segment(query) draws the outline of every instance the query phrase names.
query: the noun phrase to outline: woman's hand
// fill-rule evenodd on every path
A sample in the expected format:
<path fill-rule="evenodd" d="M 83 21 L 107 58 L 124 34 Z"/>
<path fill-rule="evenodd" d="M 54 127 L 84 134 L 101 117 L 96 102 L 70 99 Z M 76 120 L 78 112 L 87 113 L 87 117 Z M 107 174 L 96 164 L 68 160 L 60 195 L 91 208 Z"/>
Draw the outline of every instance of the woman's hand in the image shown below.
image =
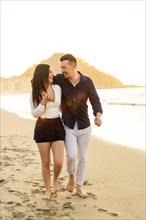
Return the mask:
<path fill-rule="evenodd" d="M 49 101 L 48 97 L 48 93 L 44 92 L 42 94 L 42 99 L 41 104 L 43 105 L 47 105 L 45 104 Z"/>
<path fill-rule="evenodd" d="M 47 92 L 48 96 L 48 101 L 50 101 L 54 102 L 55 100 L 55 98 L 54 91 L 52 90 Z"/>

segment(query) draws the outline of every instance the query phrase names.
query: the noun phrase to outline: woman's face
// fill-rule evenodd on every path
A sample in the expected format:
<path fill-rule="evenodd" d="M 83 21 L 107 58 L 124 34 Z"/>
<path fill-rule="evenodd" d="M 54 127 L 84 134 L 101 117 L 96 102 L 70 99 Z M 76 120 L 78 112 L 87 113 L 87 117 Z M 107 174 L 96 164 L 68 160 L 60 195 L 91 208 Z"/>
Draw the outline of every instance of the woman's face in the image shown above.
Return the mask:
<path fill-rule="evenodd" d="M 50 67 L 49 72 L 49 74 L 48 81 L 50 85 L 53 81 L 53 75 L 54 77 L 52 69 Z"/>

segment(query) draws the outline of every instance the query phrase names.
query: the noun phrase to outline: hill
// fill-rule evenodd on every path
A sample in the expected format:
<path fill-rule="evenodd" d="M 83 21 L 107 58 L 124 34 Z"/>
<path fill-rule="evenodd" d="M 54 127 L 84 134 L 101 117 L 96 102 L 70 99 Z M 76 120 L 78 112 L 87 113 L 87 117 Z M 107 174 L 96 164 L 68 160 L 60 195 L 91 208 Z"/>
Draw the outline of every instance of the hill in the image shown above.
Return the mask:
<path fill-rule="evenodd" d="M 112 76 L 108 74 L 102 72 L 98 70 L 93 66 L 92 66 L 83 60 L 79 58 L 77 58 L 78 66 L 78 70 L 85 75 L 91 77 L 94 83 L 96 88 L 112 88 L 123 87 L 123 85 L 119 80 Z M 30 82 L 32 78 L 35 67 L 39 64 L 34 64 L 25 71 L 24 73 L 17 77 L 17 76 L 12 77 L 8 78 L 2 78 L 1 76 L 1 90 L 2 94 L 17 93 L 31 92 L 31 86 Z M 47 59 L 40 62 L 48 64 L 52 67 L 54 74 L 59 73 L 60 71 L 59 64 L 59 60 L 63 53 L 56 53 Z"/>

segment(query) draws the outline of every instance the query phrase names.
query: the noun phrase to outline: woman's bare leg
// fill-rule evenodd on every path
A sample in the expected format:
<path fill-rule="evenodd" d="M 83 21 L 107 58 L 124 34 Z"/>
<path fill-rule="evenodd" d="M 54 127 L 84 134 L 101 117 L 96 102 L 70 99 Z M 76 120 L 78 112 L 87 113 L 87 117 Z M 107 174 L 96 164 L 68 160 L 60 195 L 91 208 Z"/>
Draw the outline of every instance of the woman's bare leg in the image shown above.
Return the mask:
<path fill-rule="evenodd" d="M 44 182 L 46 189 L 46 193 L 44 197 L 42 198 L 46 199 L 50 199 L 51 195 L 51 190 L 50 175 L 50 143 L 48 142 L 44 143 L 38 143 L 38 146 L 41 158 L 42 168 L 42 173 Z"/>
<path fill-rule="evenodd" d="M 68 191 L 69 192 L 73 192 L 75 180 L 74 174 L 70 174 L 69 177 L 68 183 L 66 187 L 66 188 Z"/>
<path fill-rule="evenodd" d="M 51 143 L 53 144 L 51 145 L 52 149 L 54 164 L 54 192 L 59 191 L 61 190 L 60 185 L 58 181 L 58 178 L 62 169 L 63 162 L 64 152 L 64 141 L 56 141 Z"/>

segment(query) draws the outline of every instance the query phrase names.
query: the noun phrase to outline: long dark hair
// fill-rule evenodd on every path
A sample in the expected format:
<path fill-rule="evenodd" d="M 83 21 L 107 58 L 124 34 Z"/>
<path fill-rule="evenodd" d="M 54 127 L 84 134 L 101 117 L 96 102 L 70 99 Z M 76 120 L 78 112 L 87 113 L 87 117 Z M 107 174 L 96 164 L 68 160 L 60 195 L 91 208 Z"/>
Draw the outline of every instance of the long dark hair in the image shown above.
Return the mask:
<path fill-rule="evenodd" d="M 50 65 L 46 64 L 40 64 L 38 65 L 37 65 L 34 72 L 33 79 L 31 80 L 32 90 L 32 99 L 34 106 L 39 106 L 37 105 L 41 102 L 42 98 L 42 92 L 46 92 L 47 87 L 48 85 L 48 81 Z"/>

